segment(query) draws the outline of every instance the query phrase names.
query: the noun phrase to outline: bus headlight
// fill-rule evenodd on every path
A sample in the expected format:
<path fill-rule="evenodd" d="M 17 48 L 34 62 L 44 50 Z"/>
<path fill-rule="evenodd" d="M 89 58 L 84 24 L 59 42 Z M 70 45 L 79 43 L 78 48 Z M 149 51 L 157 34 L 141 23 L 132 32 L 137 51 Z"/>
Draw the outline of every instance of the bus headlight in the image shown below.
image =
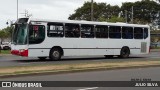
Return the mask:
<path fill-rule="evenodd" d="M 24 49 L 20 49 L 19 52 L 24 52 L 26 50 Z"/>

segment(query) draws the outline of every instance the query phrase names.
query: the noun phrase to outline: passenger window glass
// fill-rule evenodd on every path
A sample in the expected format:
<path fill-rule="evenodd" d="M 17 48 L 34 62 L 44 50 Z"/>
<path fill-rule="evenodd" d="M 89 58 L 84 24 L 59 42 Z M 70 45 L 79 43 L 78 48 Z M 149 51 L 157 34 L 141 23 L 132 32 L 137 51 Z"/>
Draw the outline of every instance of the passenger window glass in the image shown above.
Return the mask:
<path fill-rule="evenodd" d="M 134 38 L 137 39 L 143 39 L 143 28 L 135 27 L 134 30 Z"/>
<path fill-rule="evenodd" d="M 94 25 L 81 25 L 81 37 L 84 38 L 94 38 Z"/>
<path fill-rule="evenodd" d="M 76 38 L 80 37 L 80 26 L 77 24 L 65 24 L 65 37 L 72 37 Z"/>
<path fill-rule="evenodd" d="M 112 38 L 121 38 L 121 27 L 117 26 L 110 26 L 109 29 L 109 37 Z"/>
<path fill-rule="evenodd" d="M 48 29 L 47 33 L 48 37 L 63 37 L 64 35 L 63 23 L 49 23 L 48 25 Z"/>
<path fill-rule="evenodd" d="M 133 27 L 122 27 L 122 38 L 125 39 L 133 39 Z"/>
<path fill-rule="evenodd" d="M 108 38 L 108 26 L 96 26 L 95 31 L 96 29 L 95 33 L 96 31 L 96 38 Z"/>
<path fill-rule="evenodd" d="M 45 26 L 39 25 L 31 25 L 29 29 L 29 44 L 37 44 L 43 42 L 43 41 L 45 38 Z"/>
<path fill-rule="evenodd" d="M 148 28 L 144 28 L 144 38 L 145 40 L 148 36 Z"/>

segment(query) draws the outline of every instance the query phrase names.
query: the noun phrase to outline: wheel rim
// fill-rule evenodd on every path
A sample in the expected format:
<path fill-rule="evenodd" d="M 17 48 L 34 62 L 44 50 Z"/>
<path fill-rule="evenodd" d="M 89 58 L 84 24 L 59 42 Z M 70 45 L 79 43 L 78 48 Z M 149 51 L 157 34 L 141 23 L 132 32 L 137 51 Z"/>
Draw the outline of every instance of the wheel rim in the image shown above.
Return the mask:
<path fill-rule="evenodd" d="M 58 51 L 54 51 L 52 55 L 57 58 L 59 57 L 60 53 Z"/>
<path fill-rule="evenodd" d="M 122 55 L 127 55 L 128 54 L 127 50 L 124 50 L 122 53 Z"/>

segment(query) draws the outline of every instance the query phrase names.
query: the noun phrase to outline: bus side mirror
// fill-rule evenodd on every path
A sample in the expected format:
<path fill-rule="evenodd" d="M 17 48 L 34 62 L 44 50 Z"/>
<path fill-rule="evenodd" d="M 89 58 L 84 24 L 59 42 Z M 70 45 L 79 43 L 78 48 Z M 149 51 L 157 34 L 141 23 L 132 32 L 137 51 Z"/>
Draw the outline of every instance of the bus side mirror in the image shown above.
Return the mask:
<path fill-rule="evenodd" d="M 7 26 L 9 23 L 10 22 L 6 22 Z"/>

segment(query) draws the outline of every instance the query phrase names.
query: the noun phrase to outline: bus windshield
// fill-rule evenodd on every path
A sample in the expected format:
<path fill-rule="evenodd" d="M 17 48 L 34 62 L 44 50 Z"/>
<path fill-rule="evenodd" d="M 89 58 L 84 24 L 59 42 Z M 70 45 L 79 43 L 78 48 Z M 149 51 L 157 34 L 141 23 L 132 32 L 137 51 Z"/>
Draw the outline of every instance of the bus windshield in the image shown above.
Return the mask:
<path fill-rule="evenodd" d="M 17 24 L 15 25 L 14 26 L 13 35 L 12 39 L 12 43 L 18 45 L 23 45 L 27 44 L 27 26 L 29 25 L 25 24 Z"/>

